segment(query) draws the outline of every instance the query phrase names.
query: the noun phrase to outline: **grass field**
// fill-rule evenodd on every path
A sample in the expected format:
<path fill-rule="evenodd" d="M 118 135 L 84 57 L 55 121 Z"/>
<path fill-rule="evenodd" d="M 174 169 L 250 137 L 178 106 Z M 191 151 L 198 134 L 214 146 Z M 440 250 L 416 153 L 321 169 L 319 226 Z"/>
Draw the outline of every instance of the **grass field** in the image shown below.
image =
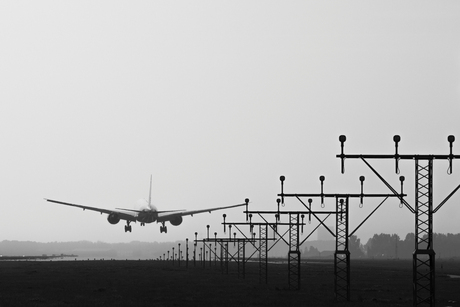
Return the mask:
<path fill-rule="evenodd" d="M 333 261 L 310 261 L 301 265 L 301 290 L 288 290 L 288 271 L 287 264 L 270 264 L 268 268 L 268 284 L 259 283 L 258 263 L 246 263 L 245 278 L 239 277 L 236 264 L 230 264 L 228 275 L 217 265 L 203 267 L 190 262 L 187 269 L 183 260 L 180 267 L 176 263 L 161 261 L 101 260 L 89 261 L 0 261 L 0 306 L 175 306 L 412 306 L 412 262 L 408 260 L 351 260 L 351 302 L 335 302 L 334 297 Z M 437 261 L 436 276 L 436 306 L 460 306 L 460 278 L 452 278 L 447 275 L 460 275 L 460 262 L 448 261 Z"/>

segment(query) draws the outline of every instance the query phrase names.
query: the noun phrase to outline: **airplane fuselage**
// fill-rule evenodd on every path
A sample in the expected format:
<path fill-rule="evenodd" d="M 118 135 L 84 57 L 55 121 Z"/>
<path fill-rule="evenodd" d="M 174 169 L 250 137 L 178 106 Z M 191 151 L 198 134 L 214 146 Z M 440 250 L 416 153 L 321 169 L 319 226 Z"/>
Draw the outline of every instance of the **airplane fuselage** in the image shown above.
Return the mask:
<path fill-rule="evenodd" d="M 155 211 L 151 210 L 145 210 L 143 211 L 138 213 L 137 217 L 136 215 L 136 219 L 138 222 L 145 223 L 151 223 L 157 221 L 158 215 L 159 214 Z"/>
<path fill-rule="evenodd" d="M 157 208 L 143 199 L 141 199 L 136 202 L 135 208 L 139 210 L 140 210 L 135 218 L 138 222 L 143 223 L 152 223 L 156 221 L 157 221 L 158 217 Z"/>

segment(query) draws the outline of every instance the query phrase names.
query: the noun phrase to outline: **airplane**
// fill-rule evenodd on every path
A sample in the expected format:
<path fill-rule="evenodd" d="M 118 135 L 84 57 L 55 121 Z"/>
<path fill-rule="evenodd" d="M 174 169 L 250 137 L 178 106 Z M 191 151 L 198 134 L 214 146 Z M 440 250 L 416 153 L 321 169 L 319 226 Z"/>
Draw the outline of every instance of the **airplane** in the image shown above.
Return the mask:
<path fill-rule="evenodd" d="M 140 200 L 144 206 L 139 210 L 116 208 L 118 210 L 112 210 L 87 206 L 49 199 L 45 198 L 46 201 L 69 206 L 81 208 L 84 210 L 90 210 L 108 214 L 107 220 L 111 224 L 116 224 L 121 220 L 126 220 L 127 225 L 125 225 L 125 232 L 132 232 L 130 222 L 140 222 L 140 226 L 145 226 L 146 223 L 152 223 L 154 222 L 161 223 L 160 229 L 160 233 L 167 233 L 167 226 L 164 225 L 168 221 L 174 226 L 179 226 L 183 220 L 183 216 L 187 216 L 207 212 L 211 213 L 213 211 L 227 209 L 246 205 L 247 207 L 249 200 L 245 199 L 245 203 L 222 207 L 217 207 L 205 209 L 188 211 L 186 210 L 178 210 L 158 211 L 156 207 L 151 204 L 152 177 L 150 179 L 150 188 L 148 204 L 146 200 Z"/>

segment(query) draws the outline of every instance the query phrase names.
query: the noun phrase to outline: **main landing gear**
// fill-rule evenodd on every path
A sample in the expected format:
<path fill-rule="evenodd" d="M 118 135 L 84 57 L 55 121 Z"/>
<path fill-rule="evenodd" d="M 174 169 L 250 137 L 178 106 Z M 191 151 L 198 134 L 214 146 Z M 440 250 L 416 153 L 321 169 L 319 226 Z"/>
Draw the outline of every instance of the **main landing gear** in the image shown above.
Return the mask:
<path fill-rule="evenodd" d="M 125 232 L 132 232 L 132 227 L 130 225 L 130 221 L 127 221 L 127 225 L 125 225 Z"/>
<path fill-rule="evenodd" d="M 165 222 L 162 222 L 162 226 L 160 226 L 160 233 L 167 233 L 167 227 L 165 226 Z"/>

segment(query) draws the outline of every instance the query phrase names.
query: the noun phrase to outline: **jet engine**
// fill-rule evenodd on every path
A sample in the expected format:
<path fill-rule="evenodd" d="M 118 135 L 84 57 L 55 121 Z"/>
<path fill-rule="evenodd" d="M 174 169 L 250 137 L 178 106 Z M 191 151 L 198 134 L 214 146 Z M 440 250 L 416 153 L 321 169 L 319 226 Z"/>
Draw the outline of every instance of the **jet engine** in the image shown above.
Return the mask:
<path fill-rule="evenodd" d="M 120 220 L 120 218 L 118 214 L 113 212 L 109 214 L 107 219 L 110 224 L 117 224 Z"/>
<path fill-rule="evenodd" d="M 170 220 L 170 223 L 175 226 L 179 226 L 182 222 L 183 220 L 182 216 L 178 216 Z"/>

